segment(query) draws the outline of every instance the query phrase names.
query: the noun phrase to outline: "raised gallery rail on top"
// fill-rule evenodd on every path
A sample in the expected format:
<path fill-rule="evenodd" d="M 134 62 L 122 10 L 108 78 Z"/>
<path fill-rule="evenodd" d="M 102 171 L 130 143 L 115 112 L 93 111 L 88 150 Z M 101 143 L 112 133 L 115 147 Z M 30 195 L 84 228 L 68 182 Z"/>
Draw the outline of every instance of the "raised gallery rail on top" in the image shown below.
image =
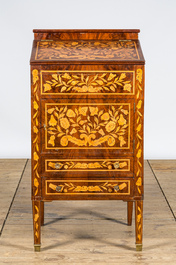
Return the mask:
<path fill-rule="evenodd" d="M 80 40 L 126 40 L 124 39 L 131 40 L 137 40 L 138 38 L 138 33 L 141 31 L 138 29 L 122 29 L 118 30 L 114 29 L 100 29 L 102 30 L 96 29 L 72 29 L 74 30 L 68 29 L 69 30 L 63 29 L 57 29 L 53 30 L 43 29 L 35 29 L 33 30 L 34 34 L 34 39 L 37 40 L 46 40 L 44 39 L 51 40 L 71 40 L 75 39 Z"/>

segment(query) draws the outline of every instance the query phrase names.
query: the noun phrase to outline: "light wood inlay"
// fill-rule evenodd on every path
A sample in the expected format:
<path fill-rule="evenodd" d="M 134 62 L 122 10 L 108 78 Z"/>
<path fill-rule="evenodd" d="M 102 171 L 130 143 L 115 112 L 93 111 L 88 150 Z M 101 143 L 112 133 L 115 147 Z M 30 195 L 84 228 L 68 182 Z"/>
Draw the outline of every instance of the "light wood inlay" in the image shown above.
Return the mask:
<path fill-rule="evenodd" d="M 45 149 L 78 149 L 82 148 L 87 149 L 95 149 L 95 147 L 101 149 L 130 149 L 130 129 L 131 123 L 130 119 L 131 115 L 130 111 L 132 107 L 130 103 L 95 103 L 97 104 L 91 103 L 45 103 Z M 80 133 L 78 138 L 74 136 L 75 133 Z M 60 138 L 60 144 L 58 141 Z M 56 141 L 58 142 L 56 146 Z"/>
<path fill-rule="evenodd" d="M 68 181 L 62 180 L 46 180 L 45 183 L 46 183 L 45 188 L 46 186 L 45 194 L 48 195 L 58 195 L 58 196 L 62 194 L 68 195 L 83 194 L 87 195 L 88 194 L 97 194 L 101 195 L 105 194 L 112 195 L 122 195 L 120 194 L 126 195 L 130 195 L 130 181 L 128 180 L 122 180 L 110 181 L 106 180 L 102 181 L 98 180 L 93 180 L 85 182 L 86 181 L 72 180 L 66 180 Z M 56 190 L 57 185 L 61 188 L 60 192 L 57 192 L 57 188 Z M 118 186 L 118 188 L 116 191 L 116 186 Z"/>
<path fill-rule="evenodd" d="M 45 61 L 54 60 L 56 61 L 69 59 L 70 60 L 100 60 L 104 59 L 109 60 L 127 60 L 131 61 L 140 59 L 137 48 L 136 41 L 126 41 L 120 40 L 122 41 L 114 41 L 108 42 L 100 41 L 102 42 L 96 41 L 87 42 L 81 41 L 66 41 L 62 42 L 52 41 L 37 41 L 37 47 L 36 51 L 35 60 L 47 60 Z"/>
<path fill-rule="evenodd" d="M 104 170 L 113 171 L 130 171 L 130 159 L 110 159 L 112 160 L 105 159 L 107 160 L 101 159 L 58 159 L 51 159 L 47 160 L 46 158 L 45 163 L 45 172 L 51 172 L 55 171 L 58 172 L 62 170 L 67 171 L 79 171 L 77 170 L 84 171 L 106 171 Z"/>
<path fill-rule="evenodd" d="M 135 89 L 135 72 L 133 71 L 73 71 L 75 70 L 69 71 L 63 71 L 61 70 L 57 71 L 45 70 L 40 71 L 41 79 L 41 95 L 67 95 L 69 92 L 69 95 L 73 95 L 77 94 L 82 95 L 109 95 L 113 94 L 118 95 L 134 95 Z"/>

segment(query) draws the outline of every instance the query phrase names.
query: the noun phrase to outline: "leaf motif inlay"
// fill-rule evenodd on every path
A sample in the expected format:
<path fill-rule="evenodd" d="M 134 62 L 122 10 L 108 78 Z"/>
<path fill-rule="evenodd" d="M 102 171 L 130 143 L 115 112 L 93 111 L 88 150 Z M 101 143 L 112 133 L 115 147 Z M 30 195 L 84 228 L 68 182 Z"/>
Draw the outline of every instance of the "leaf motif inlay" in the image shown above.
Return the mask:
<path fill-rule="evenodd" d="M 38 203 L 37 201 L 34 205 L 34 233 L 37 239 L 39 238 L 39 220 L 40 222 L 39 213 L 39 209 L 37 205 L 38 205 Z"/>
<path fill-rule="evenodd" d="M 72 71 L 64 74 L 57 72 L 57 74 L 43 73 L 42 77 L 44 82 L 42 88 L 44 93 L 122 93 L 129 94 L 133 93 L 133 72 L 121 73 L 117 72 L 113 74 L 113 73 L 106 72 L 102 77 L 102 73 L 98 72 L 96 75 L 92 73 L 92 74 L 87 72 L 80 74 L 79 72 L 76 76 Z M 56 77 L 53 80 L 53 74 Z"/>
<path fill-rule="evenodd" d="M 39 99 L 38 95 L 39 91 L 39 78 L 38 71 L 39 70 L 36 69 L 32 70 L 32 81 L 33 97 L 33 105 L 32 103 L 33 109 L 33 131 L 35 136 L 34 137 L 33 144 L 32 142 L 33 151 L 32 156 L 33 154 L 34 172 L 34 178 L 33 176 L 34 182 L 35 192 L 34 194 L 35 196 L 39 194 L 38 193 L 39 189 L 38 190 L 39 184 L 39 176 L 38 172 L 39 168 L 39 141 L 38 137 L 39 129 L 39 121 L 38 123 L 39 117 Z"/>
<path fill-rule="evenodd" d="M 142 115 L 141 110 L 143 102 L 144 101 L 140 98 L 142 91 L 142 77 L 143 73 L 142 69 L 137 69 L 136 77 L 137 83 L 137 103 L 136 110 L 137 108 L 136 133 L 137 142 L 136 145 L 136 153 L 137 167 L 137 171 L 136 178 L 137 176 L 136 186 L 139 194 L 141 194 L 142 178 L 141 179 L 142 171 L 142 135 L 140 135 L 140 133 L 142 126 Z"/>
<path fill-rule="evenodd" d="M 41 40 L 43 41 L 37 42 L 36 60 L 61 60 L 66 59 L 75 60 L 92 60 L 99 59 L 99 60 L 107 58 L 107 59 L 130 60 L 138 60 L 139 58 L 137 51 L 136 45 L 135 41 L 128 40 L 122 41 L 124 40 L 114 41 L 102 41 L 98 42 L 90 41 L 85 42 L 80 40 L 76 42 L 70 41 L 47 41 Z M 81 81 L 86 81 L 83 77 Z M 111 75 L 108 80 L 111 81 Z M 69 79 L 69 76 L 66 77 Z"/>
<path fill-rule="evenodd" d="M 62 162 L 58 160 L 57 162 L 50 162 L 52 161 L 47 162 L 47 167 L 46 172 L 47 170 L 47 169 L 51 170 L 71 170 L 69 169 L 75 170 L 79 169 L 88 170 L 95 169 L 95 170 L 99 169 L 108 170 L 124 170 L 122 169 L 129 170 L 129 161 L 122 160 L 110 161 L 112 160 L 98 161 L 85 162 L 77 161 L 62 161 Z M 59 164 L 59 169 L 58 167 Z"/>
<path fill-rule="evenodd" d="M 103 193 L 113 193 L 115 194 L 119 192 L 125 190 L 123 189 L 128 188 L 129 182 L 124 182 L 120 184 L 116 183 L 105 182 L 105 183 L 94 185 L 78 185 L 71 183 L 65 183 L 57 185 L 51 183 L 49 184 L 49 188 L 57 193 L 83 193 L 87 192 L 94 193 L 92 192 Z M 59 190 L 58 188 L 59 186 Z M 123 192 L 122 193 L 123 195 Z"/>
<path fill-rule="evenodd" d="M 100 146 L 105 143 L 109 146 L 112 147 L 116 145 L 120 147 L 126 146 L 128 143 L 129 121 L 129 104 L 125 105 L 115 105 L 110 106 L 106 109 L 92 106 L 67 106 L 64 108 L 56 105 L 51 108 L 49 106 L 46 114 L 47 116 L 48 124 L 46 132 L 47 134 L 47 142 L 48 146 L 59 146 L 65 147 L 71 144 L 74 146 L 78 146 L 82 147 L 87 146 Z"/>

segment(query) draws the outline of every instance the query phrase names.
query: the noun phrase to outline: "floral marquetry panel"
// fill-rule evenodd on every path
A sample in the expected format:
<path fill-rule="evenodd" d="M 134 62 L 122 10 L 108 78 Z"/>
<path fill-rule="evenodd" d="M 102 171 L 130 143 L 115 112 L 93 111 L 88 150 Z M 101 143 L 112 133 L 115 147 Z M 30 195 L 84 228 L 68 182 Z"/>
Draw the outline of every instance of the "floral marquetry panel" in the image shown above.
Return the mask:
<path fill-rule="evenodd" d="M 133 95 L 135 86 L 135 71 L 112 71 L 114 72 L 108 71 L 82 71 L 84 72 L 76 71 L 47 71 L 41 70 L 41 94 L 57 95 L 62 94 L 114 94 Z"/>
<path fill-rule="evenodd" d="M 111 60 L 141 60 L 139 55 L 137 45 L 138 47 L 138 42 L 129 40 L 130 41 L 124 41 L 120 40 L 118 41 L 39 41 L 35 43 L 36 47 L 35 58 L 36 61 L 41 60 L 47 60 L 45 61 L 54 60 L 68 60 L 66 59 L 73 60 L 106 60 L 104 59 Z"/>
<path fill-rule="evenodd" d="M 61 103 L 45 103 L 45 149 L 72 148 L 78 149 L 83 148 L 101 148 L 130 149 L 130 126 L 131 108 L 130 103 L 115 103 L 111 104 L 107 103 L 83 103 L 69 103 L 65 104 Z"/>

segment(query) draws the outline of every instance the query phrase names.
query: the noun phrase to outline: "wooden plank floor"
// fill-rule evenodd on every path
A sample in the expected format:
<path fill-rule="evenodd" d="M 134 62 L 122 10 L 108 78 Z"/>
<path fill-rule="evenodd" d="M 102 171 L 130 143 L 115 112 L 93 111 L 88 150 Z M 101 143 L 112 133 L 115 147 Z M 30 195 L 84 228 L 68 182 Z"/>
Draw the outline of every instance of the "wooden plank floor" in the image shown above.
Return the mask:
<path fill-rule="evenodd" d="M 42 229 L 42 248 L 40 253 L 33 252 L 32 213 L 30 195 L 30 160 L 0 160 L 0 228 L 1 232 L 0 243 L 0 264 L 94 264 L 176 264 L 176 222 L 175 218 L 176 214 L 176 160 L 160 160 L 145 161 L 145 189 L 144 212 L 144 229 L 143 252 L 135 252 L 135 238 L 134 221 L 131 227 L 126 226 L 126 203 L 119 201 L 66 201 L 45 203 L 45 225 Z"/>

